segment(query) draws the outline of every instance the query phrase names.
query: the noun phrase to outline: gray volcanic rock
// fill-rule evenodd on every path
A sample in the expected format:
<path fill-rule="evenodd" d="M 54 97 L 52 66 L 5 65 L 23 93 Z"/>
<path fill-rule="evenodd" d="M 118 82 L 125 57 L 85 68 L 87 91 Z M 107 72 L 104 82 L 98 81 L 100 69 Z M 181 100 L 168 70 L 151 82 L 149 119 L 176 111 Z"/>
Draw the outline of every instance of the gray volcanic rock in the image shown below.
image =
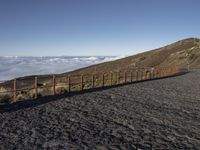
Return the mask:
<path fill-rule="evenodd" d="M 16 108 L 12 111 L 1 110 L 0 117 L 0 149 L 89 149 L 134 149 L 138 145 L 152 144 L 153 149 L 200 149 L 200 71 L 196 70 L 184 75 L 170 78 L 155 80 L 133 84 L 87 93 L 62 98 L 43 104 L 32 106 L 33 107 Z"/>

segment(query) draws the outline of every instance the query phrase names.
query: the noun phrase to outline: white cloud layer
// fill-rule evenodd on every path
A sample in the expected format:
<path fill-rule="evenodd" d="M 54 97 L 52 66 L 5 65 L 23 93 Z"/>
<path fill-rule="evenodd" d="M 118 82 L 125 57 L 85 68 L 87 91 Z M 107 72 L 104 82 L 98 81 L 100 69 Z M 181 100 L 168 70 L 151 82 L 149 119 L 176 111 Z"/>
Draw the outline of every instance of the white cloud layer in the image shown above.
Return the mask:
<path fill-rule="evenodd" d="M 14 78 L 26 76 L 31 75 L 52 74 L 54 74 L 66 72 L 78 69 L 84 67 L 103 62 L 110 61 L 122 58 L 125 56 L 119 56 L 115 57 L 111 56 L 99 56 L 79 57 L 64 56 L 58 57 L 27 57 L 7 56 L 2 56 L 4 57 L 0 57 L 0 81 L 5 80 L 9 80 Z"/>

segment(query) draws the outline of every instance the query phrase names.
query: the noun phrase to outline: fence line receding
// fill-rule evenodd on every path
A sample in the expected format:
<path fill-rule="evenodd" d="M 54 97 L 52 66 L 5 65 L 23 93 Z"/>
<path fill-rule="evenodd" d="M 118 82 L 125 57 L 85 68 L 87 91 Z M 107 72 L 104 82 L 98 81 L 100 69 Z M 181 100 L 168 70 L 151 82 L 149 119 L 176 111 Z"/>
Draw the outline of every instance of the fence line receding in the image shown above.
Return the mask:
<path fill-rule="evenodd" d="M 97 88 L 122 84 L 135 82 L 140 81 L 153 79 L 171 76 L 184 71 L 185 69 L 179 67 L 178 65 L 174 67 L 162 68 L 139 68 L 127 70 L 119 71 L 114 71 L 97 73 L 85 74 L 61 75 L 36 76 L 31 77 L 22 79 L 16 79 L 1 83 L 0 88 L 0 102 L 7 101 L 12 102 L 16 102 L 17 100 L 37 98 L 43 96 L 74 92 L 75 91 L 80 91 L 88 89 Z"/>

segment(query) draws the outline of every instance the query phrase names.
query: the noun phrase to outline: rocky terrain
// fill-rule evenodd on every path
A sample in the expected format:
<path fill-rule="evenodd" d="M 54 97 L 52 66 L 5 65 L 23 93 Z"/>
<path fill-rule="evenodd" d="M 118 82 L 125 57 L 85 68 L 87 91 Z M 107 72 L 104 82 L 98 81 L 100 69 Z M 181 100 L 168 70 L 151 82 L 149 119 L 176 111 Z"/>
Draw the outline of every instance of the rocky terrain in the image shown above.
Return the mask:
<path fill-rule="evenodd" d="M 90 149 L 134 149 L 138 145 L 143 146 L 148 145 L 152 145 L 152 149 L 200 149 L 200 71 L 196 70 L 184 75 L 168 78 L 149 81 L 126 85 L 113 88 L 104 89 L 86 93 L 71 95 L 70 96 L 42 98 L 34 101 L 25 101 L 11 105 L 7 104 L 0 104 L 0 149 Z"/>

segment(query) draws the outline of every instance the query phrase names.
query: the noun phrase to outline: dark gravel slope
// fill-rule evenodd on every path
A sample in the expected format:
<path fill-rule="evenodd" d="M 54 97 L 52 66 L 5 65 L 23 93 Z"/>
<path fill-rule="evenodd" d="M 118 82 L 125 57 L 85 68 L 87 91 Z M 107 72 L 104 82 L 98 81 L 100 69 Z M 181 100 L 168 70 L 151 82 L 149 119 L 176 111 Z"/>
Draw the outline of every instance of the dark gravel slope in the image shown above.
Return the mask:
<path fill-rule="evenodd" d="M 0 113 L 0 148 L 3 149 L 53 149 L 115 149 L 133 149 L 136 144 L 152 143 L 154 149 L 200 149 L 200 71 L 195 71 L 184 75 L 170 78 L 144 82 L 94 92 L 77 95 L 61 99 L 33 107 L 21 109 L 11 112 Z"/>

